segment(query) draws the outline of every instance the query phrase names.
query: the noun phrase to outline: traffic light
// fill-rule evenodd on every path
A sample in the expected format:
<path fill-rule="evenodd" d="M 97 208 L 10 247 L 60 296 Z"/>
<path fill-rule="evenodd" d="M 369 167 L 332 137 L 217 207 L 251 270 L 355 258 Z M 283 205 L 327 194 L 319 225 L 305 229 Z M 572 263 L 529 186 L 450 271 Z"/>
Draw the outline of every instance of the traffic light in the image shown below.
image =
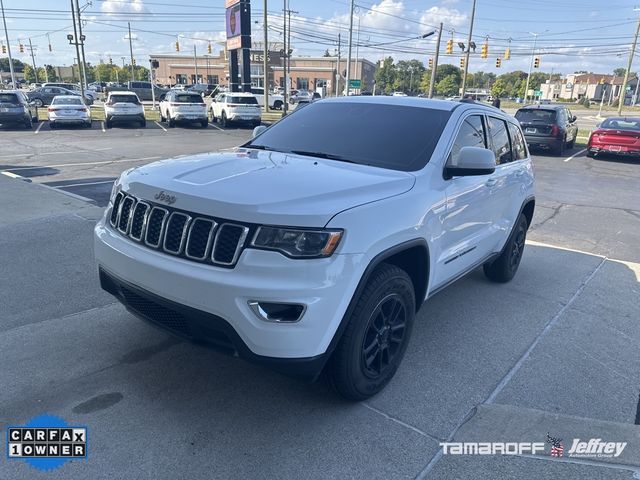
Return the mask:
<path fill-rule="evenodd" d="M 113 61 L 112 57 L 109 57 L 109 64 L 112 65 L 113 65 Z"/>
<path fill-rule="evenodd" d="M 501 66 L 501 58 L 497 58 L 496 61 L 496 68 L 500 68 Z"/>
<path fill-rule="evenodd" d="M 178 53 L 180 50 L 180 46 L 179 41 L 176 41 L 175 44 L 175 49 Z"/>
<path fill-rule="evenodd" d="M 453 40 L 451 39 L 447 41 L 446 50 L 446 54 L 452 54 L 453 52 Z"/>
<path fill-rule="evenodd" d="M 133 59 L 132 60 L 132 65 L 135 66 L 136 66 L 136 62 L 135 58 Z"/>
<path fill-rule="evenodd" d="M 24 46 L 21 42 L 19 45 L 19 51 L 20 53 L 24 53 Z"/>
<path fill-rule="evenodd" d="M 463 57 L 461 58 L 460 59 L 460 68 L 463 69 L 465 68 L 465 58 Z"/>
<path fill-rule="evenodd" d="M 534 59 L 534 68 L 539 68 L 540 64 L 540 59 L 541 58 L 537 57 L 535 58 Z"/>
<path fill-rule="evenodd" d="M 212 54 L 212 47 L 210 42 L 208 45 L 207 52 L 208 50 L 208 54 Z"/>
<path fill-rule="evenodd" d="M 488 43 L 486 42 L 482 45 L 481 50 L 481 58 L 486 59 L 488 56 Z"/>
<path fill-rule="evenodd" d="M 1 47 L 2 49 L 2 53 L 5 54 L 7 53 L 7 49 L 5 45 L 3 43 Z"/>
<path fill-rule="evenodd" d="M 505 60 L 509 60 L 510 58 L 510 53 L 511 55 L 510 48 L 506 48 L 505 52 L 504 57 Z"/>
<path fill-rule="evenodd" d="M 429 69 L 433 69 L 433 59 L 431 58 L 430 57 L 428 61 Z"/>

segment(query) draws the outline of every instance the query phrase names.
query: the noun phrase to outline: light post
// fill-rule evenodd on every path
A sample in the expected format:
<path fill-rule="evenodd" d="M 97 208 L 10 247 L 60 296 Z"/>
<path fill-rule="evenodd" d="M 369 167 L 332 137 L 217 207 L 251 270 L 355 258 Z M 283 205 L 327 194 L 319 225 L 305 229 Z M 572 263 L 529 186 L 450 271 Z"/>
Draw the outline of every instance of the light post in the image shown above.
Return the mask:
<path fill-rule="evenodd" d="M 67 37 L 69 44 L 75 46 L 79 72 L 79 81 L 80 85 L 81 97 L 84 102 L 84 95 L 83 74 L 81 64 L 80 50 L 79 47 L 85 41 L 85 36 L 83 35 L 78 36 L 75 23 L 75 13 L 74 15 L 74 34 L 68 34 Z M 73 11 L 73 2 L 72 4 L 72 13 Z"/>
<path fill-rule="evenodd" d="M 13 66 L 13 62 L 12 58 L 11 49 L 6 22 L 4 10 L 4 6 L 2 0 L 0 0 L 0 6 L 2 14 L 3 21 L 8 54 L 10 70 L 12 85 L 13 88 L 17 88 L 16 85 L 16 80 Z"/>

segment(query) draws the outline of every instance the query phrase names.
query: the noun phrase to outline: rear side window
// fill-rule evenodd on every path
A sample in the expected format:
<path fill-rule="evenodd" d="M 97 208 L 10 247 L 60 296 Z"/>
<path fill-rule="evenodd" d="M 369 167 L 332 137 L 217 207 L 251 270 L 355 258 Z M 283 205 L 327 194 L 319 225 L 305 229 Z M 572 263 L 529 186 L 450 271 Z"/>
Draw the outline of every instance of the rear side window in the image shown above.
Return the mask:
<path fill-rule="evenodd" d="M 136 96 L 132 95 L 112 95 L 110 98 L 110 103 L 126 103 L 139 104 L 138 98 Z"/>
<path fill-rule="evenodd" d="M 512 154 L 513 160 L 521 160 L 527 158 L 526 144 L 523 137 L 522 133 L 519 127 L 509 122 L 508 126 L 511 139 L 512 149 Z"/>
<path fill-rule="evenodd" d="M 455 140 L 451 151 L 450 160 L 450 164 L 453 166 L 457 165 L 457 162 L 460 151 L 463 147 L 474 147 L 487 148 L 485 127 L 483 117 L 478 115 L 472 115 L 465 119 Z"/>
<path fill-rule="evenodd" d="M 627 130 L 640 131 L 640 120 L 633 119 L 629 118 L 609 118 L 602 122 L 599 128 L 608 129 L 622 129 Z"/>
<path fill-rule="evenodd" d="M 258 105 L 257 99 L 254 97 L 234 96 L 232 96 L 228 98 L 228 103 L 237 104 L 254 105 Z"/>
<path fill-rule="evenodd" d="M 0 103 L 6 103 L 15 105 L 19 105 L 21 103 L 17 95 L 13 94 L 4 94 L 0 93 Z"/>
<path fill-rule="evenodd" d="M 541 123 L 548 124 L 556 122 L 556 110 L 532 109 L 521 109 L 516 112 L 515 117 L 519 122 L 532 123 Z"/>
<path fill-rule="evenodd" d="M 493 150 L 496 156 L 496 164 L 503 164 L 512 161 L 512 157 L 510 141 L 506 121 L 492 117 L 488 117 L 489 130 L 492 141 Z"/>
<path fill-rule="evenodd" d="M 199 104 L 205 103 L 200 95 L 179 94 L 175 96 L 175 100 L 173 101 L 180 103 L 201 103 Z"/>

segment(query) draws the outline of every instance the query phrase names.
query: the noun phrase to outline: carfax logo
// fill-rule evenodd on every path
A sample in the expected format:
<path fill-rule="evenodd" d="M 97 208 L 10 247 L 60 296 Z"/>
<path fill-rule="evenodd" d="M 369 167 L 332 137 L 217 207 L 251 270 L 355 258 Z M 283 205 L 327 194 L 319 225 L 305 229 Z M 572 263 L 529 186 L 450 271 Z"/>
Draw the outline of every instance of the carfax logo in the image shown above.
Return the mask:
<path fill-rule="evenodd" d="M 70 426 L 62 419 L 55 416 L 43 415 L 34 418 L 23 426 L 8 426 L 7 431 L 7 455 L 9 460 L 23 460 L 35 468 L 42 470 L 51 470 L 59 467 L 70 460 L 87 458 L 87 427 Z"/>

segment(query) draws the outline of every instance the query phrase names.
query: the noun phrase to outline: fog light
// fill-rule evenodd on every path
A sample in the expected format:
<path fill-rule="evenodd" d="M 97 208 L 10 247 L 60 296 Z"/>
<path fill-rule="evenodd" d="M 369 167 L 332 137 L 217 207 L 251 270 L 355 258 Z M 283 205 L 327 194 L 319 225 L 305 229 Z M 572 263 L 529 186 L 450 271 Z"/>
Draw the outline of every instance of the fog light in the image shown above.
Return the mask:
<path fill-rule="evenodd" d="M 301 304 L 249 301 L 248 304 L 251 309 L 258 318 L 265 321 L 280 323 L 293 323 L 299 321 L 302 317 L 306 309 L 306 306 Z"/>

